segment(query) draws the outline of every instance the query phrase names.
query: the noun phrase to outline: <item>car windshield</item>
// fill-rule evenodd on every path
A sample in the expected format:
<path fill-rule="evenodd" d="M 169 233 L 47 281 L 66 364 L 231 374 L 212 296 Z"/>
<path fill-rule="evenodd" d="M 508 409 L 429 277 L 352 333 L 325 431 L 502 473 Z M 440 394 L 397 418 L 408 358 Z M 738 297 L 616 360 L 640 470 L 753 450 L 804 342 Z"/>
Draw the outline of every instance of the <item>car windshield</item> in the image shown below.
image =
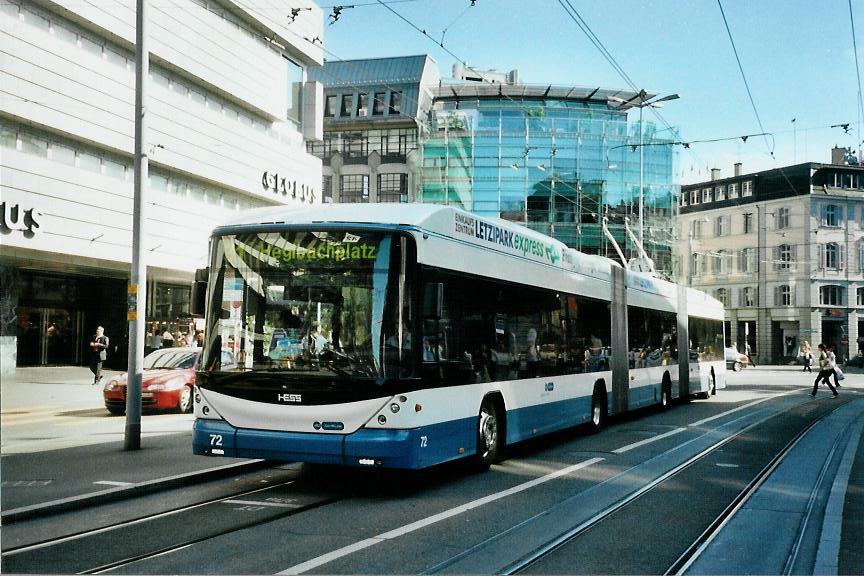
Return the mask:
<path fill-rule="evenodd" d="M 198 351 L 164 349 L 155 351 L 144 358 L 144 369 L 193 369 Z"/>
<path fill-rule="evenodd" d="M 209 299 L 205 371 L 260 371 L 366 379 L 395 377 L 401 366 L 409 366 L 411 313 L 410 282 L 406 281 L 406 252 L 409 240 L 405 237 L 367 231 L 289 231 L 228 235 L 215 240 L 208 287 Z M 237 365 L 223 366 L 215 350 L 232 351 Z"/>

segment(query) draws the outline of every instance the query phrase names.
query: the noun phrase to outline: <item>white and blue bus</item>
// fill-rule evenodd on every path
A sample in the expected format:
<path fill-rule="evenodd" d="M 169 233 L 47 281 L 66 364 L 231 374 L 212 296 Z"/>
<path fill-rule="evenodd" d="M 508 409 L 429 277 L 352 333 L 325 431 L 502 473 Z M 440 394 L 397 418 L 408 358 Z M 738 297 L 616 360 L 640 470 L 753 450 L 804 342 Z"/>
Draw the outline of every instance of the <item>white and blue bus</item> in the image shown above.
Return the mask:
<path fill-rule="evenodd" d="M 206 344 L 197 378 L 193 453 L 219 456 L 416 469 L 471 456 L 486 465 L 499 459 L 507 445 L 584 423 L 598 430 L 609 415 L 696 395 L 709 396 L 725 386 L 723 305 L 706 294 L 629 270 L 604 257 L 581 254 L 558 241 L 511 222 L 485 219 L 453 208 L 433 205 L 339 204 L 304 209 L 252 210 L 217 228 L 212 235 L 206 299 Z M 234 364 L 222 366 L 225 350 L 232 352 Z"/>

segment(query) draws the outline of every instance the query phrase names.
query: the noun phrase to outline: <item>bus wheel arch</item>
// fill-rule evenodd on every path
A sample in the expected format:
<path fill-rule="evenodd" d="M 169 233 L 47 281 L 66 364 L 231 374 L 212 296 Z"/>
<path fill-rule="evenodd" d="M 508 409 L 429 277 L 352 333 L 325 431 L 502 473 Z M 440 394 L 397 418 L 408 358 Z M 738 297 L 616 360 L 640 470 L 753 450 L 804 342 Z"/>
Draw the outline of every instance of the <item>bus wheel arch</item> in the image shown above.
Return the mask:
<path fill-rule="evenodd" d="M 608 415 L 608 394 L 606 390 L 606 385 L 604 380 L 601 379 L 595 382 L 592 394 L 591 409 L 591 416 L 590 425 L 592 433 L 598 433 L 605 425 Z"/>
<path fill-rule="evenodd" d="M 671 377 L 668 371 L 666 371 L 663 376 L 661 384 L 661 392 L 659 405 L 661 410 L 667 409 L 671 401 Z"/>
<path fill-rule="evenodd" d="M 483 397 L 478 414 L 477 439 L 477 459 L 483 468 L 487 468 L 492 464 L 500 461 L 503 457 L 504 448 L 506 444 L 506 410 L 503 399 L 500 393 L 492 392 Z"/>

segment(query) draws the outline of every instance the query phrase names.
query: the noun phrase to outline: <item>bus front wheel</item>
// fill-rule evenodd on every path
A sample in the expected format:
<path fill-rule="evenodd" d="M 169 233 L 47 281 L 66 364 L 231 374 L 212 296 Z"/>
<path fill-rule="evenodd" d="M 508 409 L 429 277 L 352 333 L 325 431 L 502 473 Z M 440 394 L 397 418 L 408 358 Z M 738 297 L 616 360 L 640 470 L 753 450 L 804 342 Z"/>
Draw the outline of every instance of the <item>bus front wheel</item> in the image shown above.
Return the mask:
<path fill-rule="evenodd" d="M 498 461 L 501 456 L 503 423 L 500 418 L 499 409 L 496 403 L 491 398 L 485 398 L 482 403 L 479 415 L 478 440 L 478 452 L 479 460 L 482 466 L 486 467 Z"/>

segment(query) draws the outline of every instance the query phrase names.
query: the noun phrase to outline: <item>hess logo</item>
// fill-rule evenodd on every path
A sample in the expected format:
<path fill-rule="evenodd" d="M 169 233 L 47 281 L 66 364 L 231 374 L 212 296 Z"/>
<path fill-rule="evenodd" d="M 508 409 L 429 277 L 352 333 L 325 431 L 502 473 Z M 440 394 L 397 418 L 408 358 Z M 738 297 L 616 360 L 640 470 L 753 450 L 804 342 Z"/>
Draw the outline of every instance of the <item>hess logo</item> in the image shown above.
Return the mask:
<path fill-rule="evenodd" d="M 294 403 L 302 403 L 302 394 L 291 394 L 285 393 L 287 394 L 278 394 L 277 398 L 279 402 Z"/>

